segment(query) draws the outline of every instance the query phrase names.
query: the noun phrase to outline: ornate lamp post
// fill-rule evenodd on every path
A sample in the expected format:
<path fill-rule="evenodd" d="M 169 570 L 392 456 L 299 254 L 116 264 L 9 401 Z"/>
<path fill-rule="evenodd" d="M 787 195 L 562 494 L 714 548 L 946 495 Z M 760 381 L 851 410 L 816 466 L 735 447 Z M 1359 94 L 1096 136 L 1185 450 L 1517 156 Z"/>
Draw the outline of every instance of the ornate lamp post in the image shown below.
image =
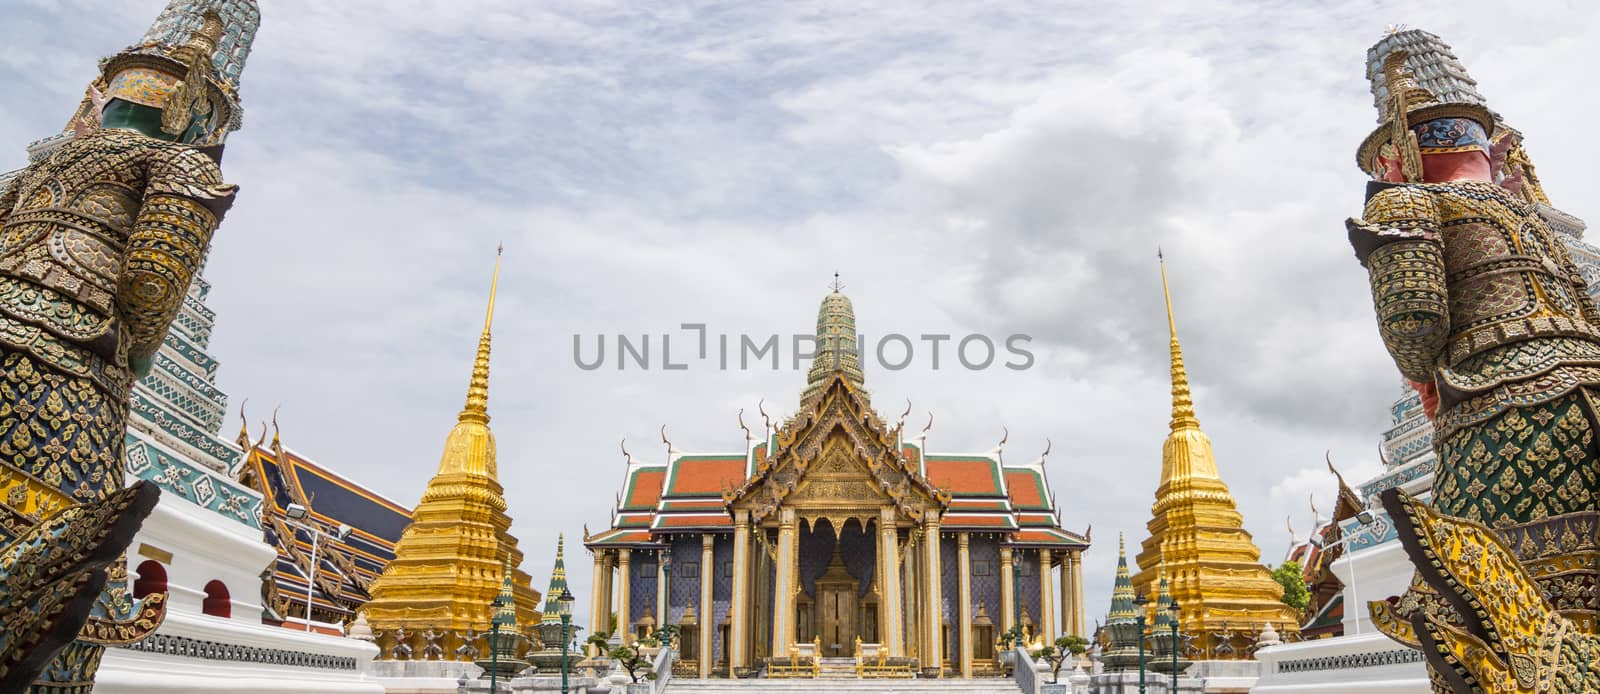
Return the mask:
<path fill-rule="evenodd" d="M 562 694 L 569 694 L 568 681 L 568 649 L 570 640 L 569 629 L 571 621 L 571 614 L 574 598 L 568 589 L 564 588 L 561 594 L 557 599 L 562 625 L 562 658 L 561 662 L 562 674 Z"/>
<path fill-rule="evenodd" d="M 494 615 L 491 621 L 491 666 L 490 670 L 491 694 L 497 693 L 498 657 L 499 633 L 502 626 L 501 609 L 505 605 L 498 595 L 492 600 L 491 605 Z"/>
<path fill-rule="evenodd" d="M 1146 694 L 1145 632 L 1146 622 L 1145 608 L 1149 601 L 1144 595 L 1140 594 L 1132 601 L 1137 612 L 1136 621 L 1138 632 L 1138 656 L 1139 690 L 1140 694 Z"/>
<path fill-rule="evenodd" d="M 290 526 L 307 532 L 311 537 L 311 553 L 309 569 L 305 572 L 307 581 L 305 626 L 307 632 L 312 631 L 312 614 L 315 577 L 319 568 L 318 553 L 321 538 L 341 542 L 347 540 L 353 530 L 349 525 L 340 524 L 332 535 L 309 522 L 309 508 L 297 503 L 291 503 L 285 510 L 285 523 Z"/>
<path fill-rule="evenodd" d="M 1171 694 L 1178 694 L 1178 679 L 1179 675 L 1178 666 L 1179 634 L 1179 625 L 1178 620 L 1180 612 L 1180 606 L 1174 600 L 1168 607 L 1171 618 L 1171 637 L 1172 683 Z"/>

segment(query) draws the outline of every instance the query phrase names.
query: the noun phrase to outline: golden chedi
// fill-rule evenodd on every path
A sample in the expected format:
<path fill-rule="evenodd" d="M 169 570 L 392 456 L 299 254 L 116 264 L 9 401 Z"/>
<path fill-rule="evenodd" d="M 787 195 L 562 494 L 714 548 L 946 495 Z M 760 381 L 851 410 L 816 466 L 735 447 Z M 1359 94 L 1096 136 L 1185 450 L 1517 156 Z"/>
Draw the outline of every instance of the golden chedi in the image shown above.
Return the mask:
<path fill-rule="evenodd" d="M 1192 637 L 1203 659 L 1248 657 L 1247 646 L 1267 624 L 1286 635 L 1297 632 L 1297 611 L 1282 602 L 1282 588 L 1260 562 L 1260 551 L 1242 525 L 1242 517 L 1227 486 L 1220 476 L 1208 436 L 1201 430 L 1191 399 L 1163 264 L 1162 277 L 1169 323 L 1172 390 L 1171 430 L 1163 445 L 1162 477 L 1147 527 L 1150 533 L 1136 559 L 1140 570 L 1133 580 L 1137 594 L 1152 595 L 1163 565 L 1170 580 L 1170 596 L 1180 605 L 1180 631 Z"/>
<path fill-rule="evenodd" d="M 523 632 L 540 622 L 539 593 L 531 587 L 531 577 L 517 568 L 524 558 L 509 530 L 511 522 L 497 474 L 495 443 L 487 410 L 491 328 L 499 263 L 497 258 L 484 327 L 481 335 L 464 408 L 448 436 L 436 475 L 430 482 L 395 550 L 395 558 L 370 588 L 372 598 L 363 608 L 368 621 L 379 637 L 383 659 L 418 658 L 426 650 L 450 660 L 472 660 L 484 647 L 480 637 L 491 628 L 492 602 L 500 592 L 504 572 L 511 569 L 517 630 Z"/>

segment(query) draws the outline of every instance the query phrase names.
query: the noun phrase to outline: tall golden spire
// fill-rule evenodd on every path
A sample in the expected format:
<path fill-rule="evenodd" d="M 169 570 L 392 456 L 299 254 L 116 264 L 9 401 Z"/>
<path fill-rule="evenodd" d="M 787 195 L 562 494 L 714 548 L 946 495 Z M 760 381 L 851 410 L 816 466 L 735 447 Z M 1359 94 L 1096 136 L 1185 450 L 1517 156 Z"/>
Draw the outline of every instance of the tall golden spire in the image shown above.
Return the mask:
<path fill-rule="evenodd" d="M 1132 579 L 1137 595 L 1149 595 L 1166 576 L 1171 598 L 1184 607 L 1180 625 L 1186 633 L 1199 634 L 1226 624 L 1258 630 L 1264 624 L 1296 624 L 1294 610 L 1281 602 L 1282 589 L 1259 562 L 1260 552 L 1242 526 L 1242 519 L 1229 489 L 1220 477 L 1209 438 L 1201 429 L 1195 413 L 1175 325 L 1173 306 L 1163 258 L 1158 251 L 1169 327 L 1171 362 L 1171 426 L 1162 448 L 1162 472 L 1148 527 L 1150 534 L 1137 558 L 1139 573 Z"/>
<path fill-rule="evenodd" d="M 490 420 L 487 410 L 491 339 L 491 331 L 498 280 L 498 275 L 503 246 L 498 247 L 484 323 L 475 358 L 465 404 L 457 420 L 463 422 L 475 422 L 486 425 Z"/>
<path fill-rule="evenodd" d="M 374 629 L 449 629 L 452 633 L 487 630 L 496 615 L 489 606 L 494 597 L 509 590 L 511 597 L 498 615 L 524 627 L 539 623 L 539 593 L 531 587 L 531 578 L 518 568 L 524 558 L 509 530 L 513 521 L 507 516 L 504 489 L 497 479 L 495 442 L 487 410 L 491 326 L 498 279 L 499 251 L 465 405 L 447 437 L 436 475 L 430 481 L 395 549 L 395 557 L 369 589 L 372 599 L 362 608 Z M 459 636 L 448 636 L 444 651 L 451 654 Z"/>
<path fill-rule="evenodd" d="M 497 479 L 497 463 L 494 436 L 489 427 L 488 400 L 491 347 L 491 333 L 502 247 L 498 248 L 493 272 L 483 328 L 479 339 L 464 406 L 459 415 L 457 424 L 450 433 L 438 469 L 439 474 L 462 472 Z"/>
<path fill-rule="evenodd" d="M 1182 356 L 1181 347 L 1176 330 L 1173 306 L 1164 264 L 1164 257 L 1158 248 L 1158 256 L 1169 325 L 1171 372 L 1172 413 L 1170 423 L 1171 431 L 1176 432 L 1182 429 L 1198 429 L 1199 425 L 1194 410 Z"/>

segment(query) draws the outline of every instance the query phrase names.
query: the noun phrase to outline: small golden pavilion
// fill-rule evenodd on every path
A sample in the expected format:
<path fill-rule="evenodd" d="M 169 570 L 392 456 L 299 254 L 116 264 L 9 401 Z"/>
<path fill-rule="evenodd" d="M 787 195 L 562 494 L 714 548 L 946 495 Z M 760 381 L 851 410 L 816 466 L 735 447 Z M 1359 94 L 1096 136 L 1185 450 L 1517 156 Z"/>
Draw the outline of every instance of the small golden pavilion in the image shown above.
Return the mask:
<path fill-rule="evenodd" d="M 594 561 L 591 615 L 612 615 L 630 639 L 648 635 L 663 622 L 679 626 L 683 662 L 701 676 L 749 675 L 769 656 L 784 656 L 797 644 L 811 646 L 821 657 L 852 657 L 858 640 L 929 675 L 969 675 L 998 667 L 995 639 L 1019 618 L 1032 639 L 1083 633 L 1080 557 L 1090 538 L 1061 528 L 1042 456 L 1020 465 L 1005 462 L 1002 445 L 986 453 L 957 455 L 926 452 L 927 427 L 913 437 L 875 411 L 865 388 L 852 303 L 836 286 L 821 302 L 817 323 L 818 349 L 797 411 L 780 421 L 766 421 L 760 434 L 745 428 L 745 446 L 731 453 L 687 454 L 670 447 L 665 463 L 647 463 L 626 455 L 626 473 L 610 527 L 584 537 Z"/>

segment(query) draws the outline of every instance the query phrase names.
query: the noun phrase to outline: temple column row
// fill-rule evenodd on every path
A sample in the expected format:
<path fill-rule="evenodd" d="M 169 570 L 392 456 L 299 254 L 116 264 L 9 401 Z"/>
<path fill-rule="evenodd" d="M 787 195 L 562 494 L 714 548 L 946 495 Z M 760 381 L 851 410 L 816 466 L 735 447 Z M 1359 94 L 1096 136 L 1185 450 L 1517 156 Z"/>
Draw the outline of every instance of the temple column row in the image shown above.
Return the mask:
<path fill-rule="evenodd" d="M 971 570 L 969 533 L 962 532 L 958 536 L 959 596 L 959 631 L 957 637 L 959 641 L 959 660 L 958 669 L 961 677 L 970 679 L 972 675 L 973 646 L 971 637 L 972 627 L 971 600 Z"/>
<path fill-rule="evenodd" d="M 786 654 L 795 634 L 794 612 L 797 574 L 797 535 L 795 511 L 789 507 L 778 510 L 779 522 L 776 575 L 773 603 L 775 607 L 772 622 L 772 648 L 769 654 L 776 656 Z"/>
<path fill-rule="evenodd" d="M 730 652 L 728 660 L 732 671 L 749 667 L 749 627 L 751 620 L 751 556 L 749 511 L 737 509 L 734 513 L 735 536 L 733 549 L 734 568 L 729 646 Z M 731 678 L 735 672 L 729 672 Z"/>
<path fill-rule="evenodd" d="M 924 523 L 927 541 L 924 546 L 925 558 L 925 579 L 924 596 L 926 600 L 923 617 L 922 660 L 922 671 L 936 677 L 942 674 L 943 650 L 941 646 L 942 634 L 942 572 L 940 552 L 941 548 L 940 535 L 941 522 L 939 511 L 926 511 Z"/>
<path fill-rule="evenodd" d="M 904 653 L 901 620 L 901 590 L 898 560 L 898 532 L 895 521 L 897 512 L 891 506 L 880 510 L 879 535 L 879 575 L 883 577 L 880 614 L 883 622 L 883 640 L 887 643 L 890 657 L 901 657 Z"/>
<path fill-rule="evenodd" d="M 655 620 L 658 629 L 668 624 L 670 613 L 668 601 L 668 590 L 669 568 L 668 563 L 665 559 L 671 554 L 671 539 L 665 549 L 657 551 L 656 601 Z"/>
<path fill-rule="evenodd" d="M 617 551 L 618 584 L 617 605 L 618 634 L 613 635 L 621 638 L 623 643 L 629 643 L 632 639 L 631 634 L 625 633 L 631 630 L 631 550 L 622 548 Z"/>
<path fill-rule="evenodd" d="M 699 619 L 699 672 L 701 677 L 709 677 L 713 663 L 715 618 L 713 587 L 714 567 L 714 534 L 702 534 L 702 556 L 700 566 L 700 597 L 701 607 Z"/>
<path fill-rule="evenodd" d="M 1046 549 L 1039 549 L 1038 554 L 1038 572 L 1040 588 L 1040 616 L 1039 633 L 1046 644 L 1052 643 L 1055 637 L 1053 625 L 1052 552 Z"/>
<path fill-rule="evenodd" d="M 1009 546 L 1000 546 L 999 554 L 1001 589 L 1001 623 L 1003 632 L 1011 630 L 1015 625 L 1017 621 L 1015 586 L 1015 576 L 1012 563 L 1013 559 L 1013 549 Z"/>
<path fill-rule="evenodd" d="M 1060 580 L 1061 608 L 1062 613 L 1061 630 L 1062 635 L 1084 635 L 1081 577 L 1082 568 L 1081 561 L 1081 550 L 1071 549 L 1063 552 L 1062 568 Z"/>

